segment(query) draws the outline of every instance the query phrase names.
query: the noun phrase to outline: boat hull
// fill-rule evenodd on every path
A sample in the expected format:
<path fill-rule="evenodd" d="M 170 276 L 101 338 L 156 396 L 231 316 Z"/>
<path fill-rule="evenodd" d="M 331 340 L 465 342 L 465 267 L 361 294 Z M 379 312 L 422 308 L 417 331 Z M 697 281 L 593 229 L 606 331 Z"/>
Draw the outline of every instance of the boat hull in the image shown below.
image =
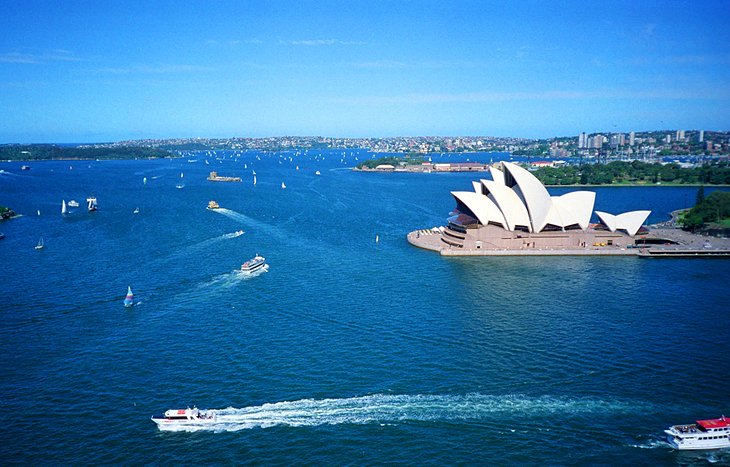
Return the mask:
<path fill-rule="evenodd" d="M 715 450 L 719 449 L 730 448 L 730 438 L 726 436 L 720 436 L 716 439 L 706 440 L 700 439 L 693 437 L 685 437 L 678 441 L 674 433 L 667 432 L 667 441 L 670 446 L 678 450 Z"/>

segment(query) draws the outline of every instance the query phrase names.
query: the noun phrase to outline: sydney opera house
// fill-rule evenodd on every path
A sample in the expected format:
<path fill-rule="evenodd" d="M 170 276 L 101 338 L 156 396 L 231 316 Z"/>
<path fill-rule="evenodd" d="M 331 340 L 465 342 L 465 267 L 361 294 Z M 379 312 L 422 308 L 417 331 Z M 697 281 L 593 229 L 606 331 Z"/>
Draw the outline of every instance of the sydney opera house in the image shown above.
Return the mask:
<path fill-rule="evenodd" d="M 513 163 L 501 162 L 502 170 L 490 167 L 491 180 L 485 179 L 473 182 L 474 191 L 457 191 L 451 193 L 456 200 L 456 207 L 447 225 L 436 230 L 411 232 L 408 237 L 409 241 L 419 247 L 440 251 L 444 254 L 467 254 L 478 250 L 525 251 L 575 251 L 618 250 L 634 244 L 634 236 L 645 231 L 642 226 L 651 212 L 645 210 L 628 212 L 615 215 L 600 211 L 595 211 L 599 223 L 591 224 L 591 218 L 594 211 L 595 193 L 588 191 L 576 191 L 557 196 L 551 196 L 543 184 L 527 170 Z"/>

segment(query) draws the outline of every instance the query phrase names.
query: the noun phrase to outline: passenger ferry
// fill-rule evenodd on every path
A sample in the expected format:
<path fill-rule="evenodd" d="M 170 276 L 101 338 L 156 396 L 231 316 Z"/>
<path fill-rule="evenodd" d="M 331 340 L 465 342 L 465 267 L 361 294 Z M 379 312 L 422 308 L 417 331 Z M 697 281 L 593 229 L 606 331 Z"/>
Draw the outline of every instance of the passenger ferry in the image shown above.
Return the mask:
<path fill-rule="evenodd" d="M 680 450 L 702 450 L 728 448 L 730 447 L 730 421 L 724 415 L 718 419 L 698 420 L 695 424 L 679 425 L 672 426 L 668 429 L 664 430 L 667 435 L 667 441 L 673 447 Z"/>
<path fill-rule="evenodd" d="M 242 273 L 246 273 L 250 274 L 260 270 L 267 270 L 268 266 L 265 262 L 265 258 L 261 256 L 257 255 L 250 260 L 243 263 L 240 270 Z"/>
<path fill-rule="evenodd" d="M 151 416 L 151 420 L 156 423 L 160 430 L 170 430 L 178 428 L 204 426 L 212 424 L 216 422 L 216 416 L 214 412 L 210 411 L 202 411 L 195 407 L 191 409 L 189 407 L 185 409 L 177 409 L 167 410 L 164 414 Z"/>

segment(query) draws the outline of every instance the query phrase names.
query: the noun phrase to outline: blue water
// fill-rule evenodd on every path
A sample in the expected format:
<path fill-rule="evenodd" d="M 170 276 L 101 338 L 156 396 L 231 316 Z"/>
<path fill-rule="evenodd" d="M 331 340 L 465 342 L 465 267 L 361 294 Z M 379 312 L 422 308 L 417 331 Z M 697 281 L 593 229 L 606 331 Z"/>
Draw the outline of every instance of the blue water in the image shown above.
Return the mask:
<path fill-rule="evenodd" d="M 409 246 L 404 237 L 411 230 L 443 224 L 454 204 L 449 191 L 470 189 L 474 174 L 363 174 L 345 169 L 368 155 L 364 150 L 263 153 L 251 152 L 189 155 L 173 160 L 32 163 L 30 171 L 19 171 L 20 163 L 0 163 L 0 202 L 25 215 L 0 224 L 6 238 L 0 242 L 1 318 L 0 333 L 0 451 L 4 464 L 311 464 L 432 464 L 565 465 L 730 463 L 729 452 L 677 453 L 664 444 L 662 431 L 667 425 L 730 413 L 730 322 L 728 314 L 728 260 L 641 260 L 634 258 L 447 258 Z M 596 209 L 613 212 L 652 208 L 651 222 L 666 220 L 669 211 L 693 204 L 697 188 L 658 187 L 597 189 Z M 167 409 L 195 405 L 227 414 L 228 422 L 197 432 L 160 432 L 148 417 Z M 266 257 L 271 269 L 258 277 L 246 278 L 233 271 L 257 253 Z M 244 183 L 207 183 L 208 170 L 244 177 Z M 60 200 L 77 199 L 83 205 L 62 219 Z M 139 304 L 126 310 L 121 303 L 130 284 Z M 101 209 L 87 214 L 83 202 L 93 192 Z M 215 212 L 204 209 L 213 198 L 225 209 Z M 252 186 L 251 170 L 256 169 L 258 185 Z M 45 249 L 33 250 L 41 235 Z M 183 171 L 185 188 L 175 188 Z"/>

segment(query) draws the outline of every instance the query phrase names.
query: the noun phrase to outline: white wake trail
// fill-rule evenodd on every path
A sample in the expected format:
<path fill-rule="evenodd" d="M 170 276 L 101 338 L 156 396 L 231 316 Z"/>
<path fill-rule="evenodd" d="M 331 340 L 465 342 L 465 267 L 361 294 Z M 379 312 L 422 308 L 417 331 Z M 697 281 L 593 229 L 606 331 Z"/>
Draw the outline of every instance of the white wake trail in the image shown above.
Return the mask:
<path fill-rule="evenodd" d="M 166 430 L 181 431 L 231 431 L 278 426 L 303 427 L 326 425 L 384 423 L 411 421 L 443 421 L 488 419 L 497 415 L 525 415 L 531 419 L 553 415 L 575 415 L 601 413 L 630 413 L 637 410 L 637 404 L 618 401 L 607 401 L 591 398 L 530 397 L 521 395 L 493 396 L 477 394 L 461 395 L 392 395 L 376 394 L 367 396 L 338 399 L 306 399 L 272 403 L 242 408 L 213 409 L 206 411 L 215 415 L 217 422 L 203 426 L 165 427 Z"/>

